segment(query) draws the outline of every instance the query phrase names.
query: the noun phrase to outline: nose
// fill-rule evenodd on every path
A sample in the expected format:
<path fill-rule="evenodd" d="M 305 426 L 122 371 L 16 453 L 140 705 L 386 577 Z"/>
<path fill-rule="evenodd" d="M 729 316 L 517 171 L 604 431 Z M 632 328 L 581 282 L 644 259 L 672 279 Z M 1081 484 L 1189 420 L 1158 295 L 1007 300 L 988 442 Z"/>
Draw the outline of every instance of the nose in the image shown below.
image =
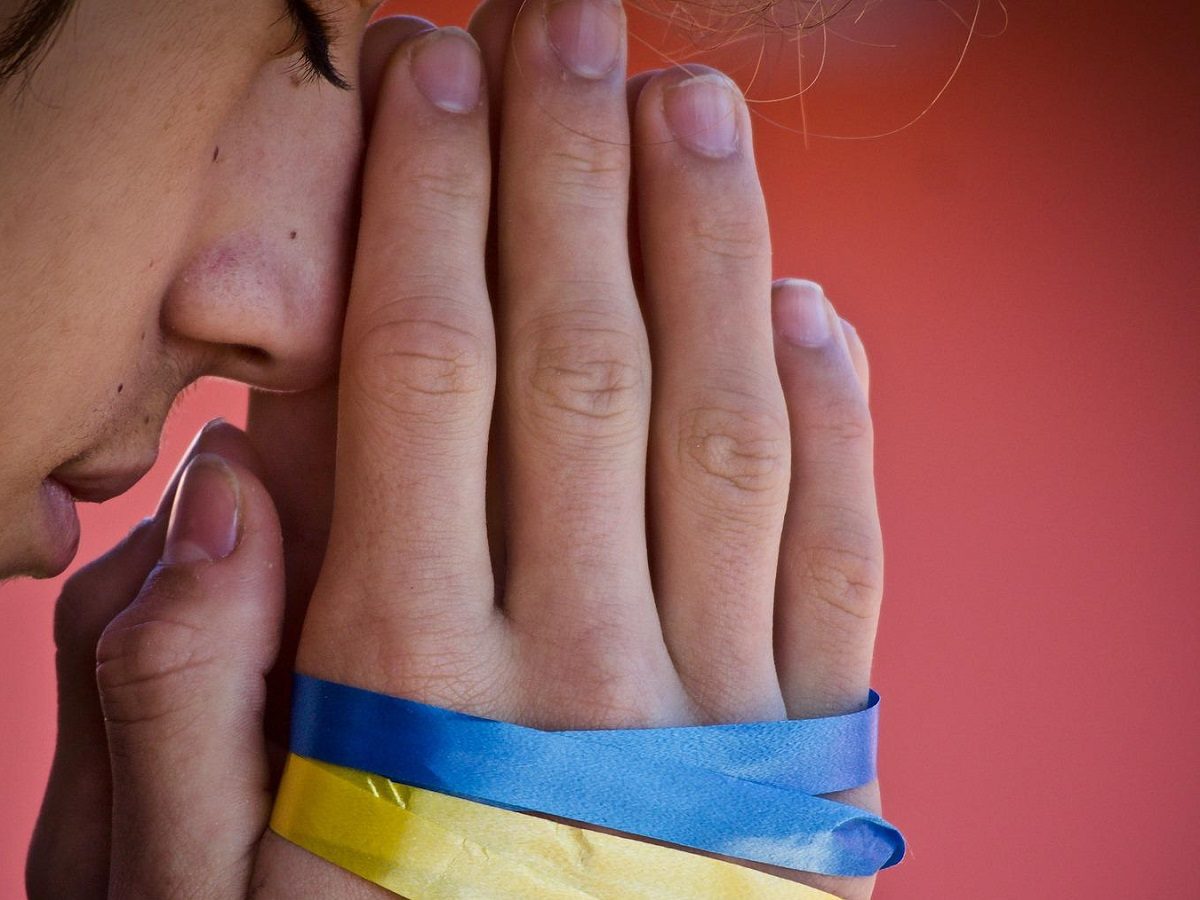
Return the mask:
<path fill-rule="evenodd" d="M 202 371 L 270 390 L 306 390 L 334 376 L 353 247 L 353 223 L 363 139 L 360 105 L 357 93 L 298 81 L 285 59 L 264 66 L 195 151 L 196 167 L 185 174 L 191 198 L 190 228 L 164 296 L 160 324 L 165 338 Z"/>
<path fill-rule="evenodd" d="M 345 285 L 344 236 L 326 233 L 302 241 L 299 227 L 279 232 L 260 223 L 256 227 L 222 235 L 196 251 L 172 282 L 163 307 L 163 330 L 170 340 L 187 345 L 191 357 L 200 359 L 204 373 L 240 381 L 259 388 L 283 391 L 306 390 L 332 378 L 337 362 Z"/>

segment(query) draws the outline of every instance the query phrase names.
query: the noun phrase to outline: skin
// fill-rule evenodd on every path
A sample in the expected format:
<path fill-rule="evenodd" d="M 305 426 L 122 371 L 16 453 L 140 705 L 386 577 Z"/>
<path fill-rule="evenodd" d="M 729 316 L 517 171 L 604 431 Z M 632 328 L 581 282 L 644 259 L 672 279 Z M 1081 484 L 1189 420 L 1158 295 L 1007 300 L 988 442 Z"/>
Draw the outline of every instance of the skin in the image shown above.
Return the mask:
<path fill-rule="evenodd" d="M 179 391 L 203 374 L 231 378 L 263 389 L 298 391 L 326 382 L 334 375 L 348 268 L 352 201 L 361 151 L 359 100 L 328 85 L 295 83 L 292 58 L 275 58 L 291 34 L 277 2 L 228 0 L 198 5 L 83 0 L 27 86 L 14 79 L 0 95 L 4 198 L 0 211 L 0 255 L 6 340 L 0 376 L 12 389 L 0 415 L 6 445 L 0 457 L 0 493 L 7 513 L 0 525 L 0 573 L 50 575 L 64 569 L 73 554 L 76 525 L 46 510 L 44 479 L 56 472 L 89 488 L 102 476 L 137 477 L 153 462 L 164 418 Z M 351 5 L 339 18 L 347 32 L 363 27 L 367 12 Z M 15 0 L 0 0 L 0 22 L 16 11 Z"/>
<path fill-rule="evenodd" d="M 19 387 L 4 430 L 22 435 L 0 458 L 6 516 L 0 551 L 10 571 L 57 572 L 69 557 L 37 503 L 44 479 L 64 466 L 150 455 L 171 397 L 192 376 L 215 373 L 294 396 L 256 395 L 248 435 L 222 424 L 201 433 L 156 512 L 113 551 L 69 580 L 57 610 L 60 740 L 28 867 L 30 897 L 175 896 L 343 897 L 389 896 L 266 832 L 277 749 L 260 736 L 286 702 L 267 677 L 296 667 L 310 674 L 537 727 L 627 727 L 827 715 L 860 708 L 866 697 L 882 577 L 865 356 L 857 337 L 820 298 L 829 338 L 816 344 L 792 341 L 789 310 L 816 286 L 771 282 L 770 239 L 745 108 L 735 94 L 738 148 L 723 156 L 691 150 L 664 118 L 673 87 L 706 69 L 692 67 L 625 79 L 623 32 L 613 67 L 584 76 L 563 70 L 537 3 L 491 0 L 464 31 L 423 34 L 428 23 L 400 18 L 370 29 L 361 57 L 361 96 L 294 82 L 280 59 L 273 4 L 111 5 L 82 2 L 81 28 L 67 27 L 23 97 L 4 96 L 4 189 L 21 191 L 3 219 L 3 269 L 16 277 L 0 301 L 19 326 L 0 373 Z M 430 63 L 449 41 L 475 59 L 478 101 L 452 112 L 432 105 L 429 92 L 454 81 Z M 870 896 L 872 881 L 786 874 L 852 899 Z M 339 31 L 356 35 L 370 10 L 342 7 Z M 359 210 L 360 103 L 370 124 Z M 139 67 L 104 65 L 122 48 L 138 50 Z M 843 798 L 878 810 L 876 784 Z M 358 48 L 347 41 L 338 63 L 358 72 Z M 286 637 L 303 623 L 298 652 Z"/>

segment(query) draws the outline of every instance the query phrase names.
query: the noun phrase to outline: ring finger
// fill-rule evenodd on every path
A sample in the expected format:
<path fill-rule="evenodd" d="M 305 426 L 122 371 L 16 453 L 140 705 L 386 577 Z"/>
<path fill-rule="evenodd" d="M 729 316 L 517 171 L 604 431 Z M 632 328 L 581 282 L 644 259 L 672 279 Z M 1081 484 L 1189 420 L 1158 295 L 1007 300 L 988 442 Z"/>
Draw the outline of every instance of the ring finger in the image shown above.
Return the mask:
<path fill-rule="evenodd" d="M 690 693 L 707 715 L 719 719 L 777 718 L 783 710 L 772 652 L 775 576 L 789 481 L 789 440 L 786 407 L 775 364 L 770 306 L 771 248 L 765 205 L 754 162 L 748 112 L 735 85 L 722 74 L 700 66 L 664 72 L 643 89 L 637 109 L 639 216 L 647 292 L 647 317 L 656 364 L 649 473 L 654 587 L 658 597 L 667 644 Z"/>

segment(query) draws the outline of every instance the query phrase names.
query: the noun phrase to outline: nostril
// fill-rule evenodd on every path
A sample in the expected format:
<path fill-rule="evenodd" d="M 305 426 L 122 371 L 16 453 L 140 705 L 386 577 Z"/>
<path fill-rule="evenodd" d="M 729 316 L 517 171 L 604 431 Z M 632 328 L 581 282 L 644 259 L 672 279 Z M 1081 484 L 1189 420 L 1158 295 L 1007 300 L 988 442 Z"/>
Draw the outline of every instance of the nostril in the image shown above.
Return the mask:
<path fill-rule="evenodd" d="M 272 355 L 262 348 L 251 345 L 239 344 L 234 344 L 231 349 L 242 361 L 258 367 L 266 366 L 272 362 Z"/>
<path fill-rule="evenodd" d="M 269 390 L 305 390 L 325 381 L 335 373 L 341 321 L 341 266 L 333 267 L 331 257 L 321 252 L 297 265 L 294 254 L 308 230 L 302 223 L 283 221 L 260 233 L 252 229 L 231 231 L 197 248 L 183 263 L 167 289 L 160 314 L 160 328 L 166 339 L 175 339 L 197 358 L 196 366 L 208 374 L 238 380 Z M 292 232 L 298 234 L 294 243 L 288 243 Z"/>

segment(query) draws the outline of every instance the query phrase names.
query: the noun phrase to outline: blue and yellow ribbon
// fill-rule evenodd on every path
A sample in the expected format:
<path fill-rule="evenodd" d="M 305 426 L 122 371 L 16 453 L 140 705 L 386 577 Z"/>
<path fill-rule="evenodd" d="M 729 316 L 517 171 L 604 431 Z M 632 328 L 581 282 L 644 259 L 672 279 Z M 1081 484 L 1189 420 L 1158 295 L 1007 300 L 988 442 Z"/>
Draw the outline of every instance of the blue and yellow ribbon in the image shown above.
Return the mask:
<path fill-rule="evenodd" d="M 872 693 L 868 708 L 848 716 L 751 724 L 651 729 L 549 732 L 466 714 L 297 674 L 294 687 L 291 749 L 294 754 L 381 776 L 395 782 L 511 810 L 539 813 L 728 857 L 829 875 L 870 875 L 901 860 L 903 837 L 890 823 L 862 809 L 814 796 L 863 784 L 874 777 L 878 695 Z"/>
<path fill-rule="evenodd" d="M 748 724 L 602 731 L 540 731 L 297 674 L 294 687 L 291 752 L 270 826 L 284 838 L 395 893 L 417 900 L 469 897 L 609 898 L 744 897 L 810 900 L 831 895 L 755 869 L 695 852 L 829 875 L 868 875 L 899 861 L 904 852 L 903 838 L 891 824 L 864 810 L 815 796 L 865 784 L 874 779 L 879 697 L 873 691 L 865 709 L 845 716 Z M 589 827 L 559 823 L 540 816 L 571 820 Z"/>

